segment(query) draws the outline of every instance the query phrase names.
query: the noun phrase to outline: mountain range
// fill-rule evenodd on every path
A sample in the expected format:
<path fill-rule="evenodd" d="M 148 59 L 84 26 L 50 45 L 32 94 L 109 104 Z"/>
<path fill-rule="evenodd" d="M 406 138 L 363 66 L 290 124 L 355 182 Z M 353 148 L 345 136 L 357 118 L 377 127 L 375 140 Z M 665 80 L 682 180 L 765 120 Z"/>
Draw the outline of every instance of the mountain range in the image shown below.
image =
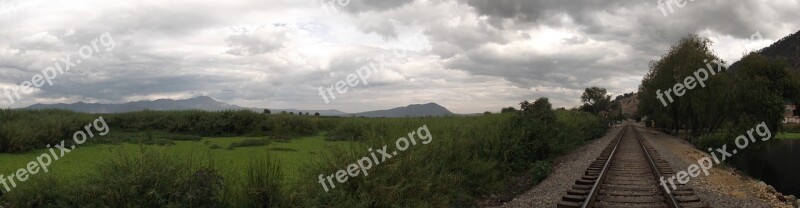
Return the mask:
<path fill-rule="evenodd" d="M 146 110 L 163 111 L 186 110 L 220 111 L 227 110 L 251 110 L 257 112 L 263 112 L 264 108 L 250 108 L 224 103 L 207 96 L 202 96 L 193 98 L 180 100 L 166 99 L 161 99 L 150 101 L 144 101 L 130 102 L 119 104 L 86 103 L 82 102 L 67 104 L 62 103 L 56 104 L 34 104 L 24 109 L 60 109 L 78 112 L 97 113 L 117 113 L 141 111 Z M 310 114 L 319 113 L 324 116 L 335 116 L 376 117 L 413 117 L 440 116 L 455 115 L 445 108 L 435 103 L 429 103 L 427 104 L 416 104 L 385 110 L 370 111 L 358 113 L 346 113 L 335 109 L 323 110 L 274 109 L 268 109 L 274 114 L 285 112 L 298 114 L 301 113 L 308 113 Z"/>

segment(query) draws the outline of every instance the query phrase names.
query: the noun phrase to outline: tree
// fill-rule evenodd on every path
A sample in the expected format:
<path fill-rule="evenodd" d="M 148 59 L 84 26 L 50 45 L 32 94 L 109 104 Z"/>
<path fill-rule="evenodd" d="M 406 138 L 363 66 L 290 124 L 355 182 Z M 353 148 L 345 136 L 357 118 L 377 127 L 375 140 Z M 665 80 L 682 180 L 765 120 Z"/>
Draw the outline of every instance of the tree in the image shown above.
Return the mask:
<path fill-rule="evenodd" d="M 513 107 L 509 107 L 501 109 L 501 113 L 510 113 L 517 112 L 517 110 Z"/>
<path fill-rule="evenodd" d="M 556 117 L 548 98 L 542 97 L 531 103 L 527 101 L 520 102 L 521 110 L 525 115 L 535 118 L 537 118 L 547 123 L 551 123 L 556 121 Z"/>
<path fill-rule="evenodd" d="M 320 113 L 319 112 L 315 112 L 314 116 L 319 117 L 320 115 Z"/>
<path fill-rule="evenodd" d="M 271 111 L 268 109 L 264 109 L 263 112 L 263 114 L 271 114 Z"/>
<path fill-rule="evenodd" d="M 490 115 L 493 114 L 489 111 L 486 111 L 485 110 L 484 115 Z"/>
<path fill-rule="evenodd" d="M 675 132 L 682 129 L 687 129 L 694 137 L 716 131 L 729 116 L 733 114 L 730 108 L 730 104 L 734 91 L 727 88 L 732 85 L 729 73 L 725 73 L 725 63 L 711 51 L 710 40 L 691 34 L 672 46 L 669 51 L 658 60 L 650 63 L 650 70 L 645 76 L 639 88 L 639 114 L 655 122 L 658 127 Z M 685 81 L 691 77 L 696 77 L 704 72 L 707 78 L 703 84 L 695 83 L 693 89 L 688 89 Z M 660 94 L 675 90 L 676 86 L 687 88 L 681 96 L 672 91 L 672 99 L 659 98 Z"/>
<path fill-rule="evenodd" d="M 592 113 L 597 114 L 603 111 L 608 111 L 610 107 L 611 97 L 612 96 L 608 95 L 606 89 L 597 87 L 589 87 L 591 88 L 586 88 L 584 92 L 581 96 L 581 101 L 585 103 L 588 109 L 589 107 Z"/>
<path fill-rule="evenodd" d="M 736 93 L 734 97 L 733 108 L 732 110 L 738 113 L 738 116 L 733 118 L 733 125 L 743 129 L 748 129 L 756 123 L 765 122 L 770 129 L 778 129 L 784 116 L 784 106 L 787 101 L 791 103 L 797 103 L 800 99 L 800 83 L 797 73 L 789 70 L 789 64 L 783 59 L 771 59 L 756 53 L 751 53 L 744 57 L 739 63 L 734 80 Z"/>

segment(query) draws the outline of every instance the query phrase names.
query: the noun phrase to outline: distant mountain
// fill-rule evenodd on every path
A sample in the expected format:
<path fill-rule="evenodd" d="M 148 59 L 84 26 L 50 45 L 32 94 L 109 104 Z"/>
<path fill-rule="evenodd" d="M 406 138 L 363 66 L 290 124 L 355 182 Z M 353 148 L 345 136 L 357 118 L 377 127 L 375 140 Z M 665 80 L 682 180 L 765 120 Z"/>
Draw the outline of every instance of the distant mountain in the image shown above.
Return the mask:
<path fill-rule="evenodd" d="M 61 109 L 79 112 L 98 113 L 115 113 L 130 112 L 148 110 L 162 111 L 181 110 L 200 110 L 211 111 L 234 110 L 249 109 L 242 107 L 228 104 L 217 101 L 212 98 L 205 96 L 198 97 L 184 100 L 160 99 L 151 101 L 143 101 L 131 102 L 120 104 L 110 104 L 88 103 L 81 102 L 70 104 L 65 104 L 61 103 L 57 104 L 37 104 L 29 106 L 25 109 Z"/>
<path fill-rule="evenodd" d="M 163 111 L 186 110 L 220 111 L 227 110 L 251 110 L 257 112 L 263 112 L 263 108 L 250 108 L 227 104 L 206 96 L 182 100 L 162 99 L 151 101 L 141 101 L 115 104 L 86 103 L 82 102 L 67 104 L 62 103 L 56 104 L 35 104 L 23 109 L 60 109 L 78 112 L 97 113 L 117 113 L 141 111 L 146 110 Z M 270 109 L 271 113 L 276 114 L 283 112 L 298 114 L 300 113 L 313 115 L 316 113 L 325 116 L 390 117 L 417 117 L 430 116 L 453 115 L 450 111 L 439 105 L 434 103 L 420 105 L 414 105 L 386 110 L 349 114 L 335 109 L 323 110 L 274 109 Z"/>
<path fill-rule="evenodd" d="M 362 113 L 350 114 L 357 117 L 413 117 L 436 116 L 444 116 L 453 115 L 453 113 L 441 106 L 435 103 L 430 103 L 426 104 L 415 104 L 404 107 L 400 107 L 387 110 L 383 110 L 364 112 Z"/>
<path fill-rule="evenodd" d="M 800 70 L 800 30 L 794 34 L 783 38 L 767 47 L 755 52 L 767 57 L 774 58 L 785 58 L 789 63 L 790 67 L 796 70 Z M 729 67 L 731 71 L 735 71 L 739 65 L 738 61 L 734 63 Z"/>

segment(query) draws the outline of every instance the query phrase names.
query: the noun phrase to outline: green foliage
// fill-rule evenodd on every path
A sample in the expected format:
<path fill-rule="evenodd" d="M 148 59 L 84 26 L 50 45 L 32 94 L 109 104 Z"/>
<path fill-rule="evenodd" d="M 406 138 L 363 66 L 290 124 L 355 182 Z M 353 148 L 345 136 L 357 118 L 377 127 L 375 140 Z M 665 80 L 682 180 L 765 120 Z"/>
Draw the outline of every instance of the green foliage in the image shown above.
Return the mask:
<path fill-rule="evenodd" d="M 337 124 L 336 119 L 301 116 L 259 114 L 251 111 L 231 111 L 211 112 L 191 110 L 193 111 L 148 111 L 114 114 L 102 114 L 111 130 L 111 134 L 101 137 L 96 136 L 82 145 L 105 143 L 117 143 L 124 142 L 150 144 L 168 145 L 176 141 L 198 141 L 204 136 L 240 136 L 244 135 L 257 136 L 281 136 L 286 137 L 307 136 L 315 134 L 321 129 L 326 130 L 334 128 Z M 73 145 L 72 139 L 73 133 L 81 129 L 101 115 L 96 115 L 57 110 L 0 110 L 0 153 L 7 152 L 24 152 L 39 148 L 43 148 L 48 144 L 54 145 L 65 139 L 67 146 Z M 150 135 L 138 135 L 143 132 Z"/>
<path fill-rule="evenodd" d="M 552 109 L 552 105 L 549 102 L 548 98 L 543 98 L 538 99 L 532 103 L 527 102 L 529 101 L 524 101 L 520 103 L 521 107 L 521 110 L 525 116 L 534 119 L 538 119 L 542 121 L 548 123 L 553 123 L 556 119 Z"/>
<path fill-rule="evenodd" d="M 386 145 L 391 149 L 395 149 L 395 140 L 426 124 L 434 137 L 428 145 L 418 144 L 382 163 L 372 167 L 368 176 L 361 175 L 350 179 L 344 184 L 336 183 L 336 188 L 326 192 L 316 180 L 310 180 L 301 187 L 304 199 L 309 199 L 301 206 L 314 207 L 334 205 L 344 207 L 465 207 L 476 206 L 473 200 L 474 196 L 486 196 L 508 187 L 509 179 L 519 173 L 530 173 L 536 181 L 546 177 L 550 170 L 549 160 L 591 139 L 604 134 L 607 128 L 596 116 L 587 113 L 563 110 L 553 111 L 545 98 L 533 103 L 528 103 L 526 112 L 484 115 L 477 117 L 451 117 L 408 119 L 379 119 L 343 118 L 336 130 L 329 134 L 350 136 L 364 143 L 350 148 L 334 148 L 331 153 L 323 155 L 326 159 L 310 167 L 310 174 L 304 177 L 315 178 L 321 173 L 329 175 L 370 154 L 368 148 L 380 148 Z"/>
<path fill-rule="evenodd" d="M 363 141 L 367 135 L 368 129 L 370 125 L 363 122 L 359 122 L 355 120 L 348 120 L 342 122 L 334 129 L 326 135 L 326 139 L 332 141 Z"/>
<path fill-rule="evenodd" d="M 509 107 L 501 109 L 501 113 L 513 113 L 517 111 L 514 107 Z"/>
<path fill-rule="evenodd" d="M 729 141 L 728 143 L 729 138 L 735 138 L 736 136 L 730 137 L 732 136 L 727 133 L 717 133 L 713 134 L 710 134 L 702 136 L 701 136 L 697 145 L 699 149 L 706 149 L 710 148 L 714 149 L 722 147 L 722 145 L 725 145 L 729 143 Z"/>
<path fill-rule="evenodd" d="M 536 161 L 533 166 L 532 170 L 533 174 L 533 177 L 532 177 L 535 182 L 539 182 L 543 180 L 548 176 L 551 171 L 550 162 L 546 161 Z"/>
<path fill-rule="evenodd" d="M 327 142 L 313 146 L 320 150 L 311 153 L 325 158 L 307 166 L 298 177 L 297 184 L 287 184 L 281 168 L 287 168 L 268 157 L 247 157 L 251 162 L 220 174 L 213 166 L 174 155 L 149 150 L 132 154 L 123 152 L 100 165 L 96 175 L 87 176 L 86 181 L 65 181 L 54 180 L 41 182 L 61 189 L 51 192 L 43 192 L 45 186 L 17 190 L 2 197 L 17 207 L 24 207 L 27 202 L 39 203 L 31 206 L 40 207 L 54 206 L 59 207 L 91 206 L 96 207 L 312 207 L 475 207 L 474 197 L 487 196 L 507 188 L 511 178 L 521 175 L 529 176 L 538 181 L 547 176 L 550 170 L 550 160 L 588 140 L 602 135 L 607 127 L 594 115 L 582 112 L 562 110 L 553 111 L 547 99 L 539 99 L 518 111 L 471 117 L 395 118 L 368 119 L 362 118 L 327 118 L 255 114 L 254 125 L 244 128 L 224 127 L 233 122 L 223 120 L 236 117 L 237 112 L 145 112 L 105 116 L 114 133 L 108 137 L 108 141 L 143 143 L 150 141 L 196 140 L 197 136 L 173 136 L 206 125 L 244 134 L 260 129 L 275 138 L 329 131 L 329 138 L 359 142 Z M 379 148 L 387 145 L 393 150 L 397 138 L 406 136 L 426 124 L 431 131 L 432 139 L 430 144 L 419 143 L 371 169 L 369 176 L 357 176 L 325 193 L 315 179 L 321 173 L 333 173 L 369 154 L 368 147 Z M 206 144 L 176 141 L 176 146 L 193 144 L 214 149 L 231 143 L 222 140 Z M 150 120 L 177 122 L 181 119 L 189 119 L 201 124 L 169 124 L 151 123 Z M 200 129 L 199 134 L 229 134 L 209 129 Z M 246 144 L 270 142 L 264 138 L 241 142 Z M 219 118 L 216 124 L 201 120 Z M 274 148 L 280 151 L 292 151 L 292 148 Z M 349 148 L 333 144 L 353 144 Z M 242 113 L 238 116 L 248 117 L 250 113 Z M 93 115 L 85 115 L 90 122 Z M 40 199 L 34 198 L 38 190 Z M 26 113 L 38 113 L 34 111 L 22 111 Z"/>
<path fill-rule="evenodd" d="M 585 103 L 584 107 L 581 108 L 584 110 L 591 110 L 587 112 L 591 112 L 597 114 L 603 111 L 608 111 L 611 107 L 611 96 L 607 94 L 607 90 L 604 88 L 594 87 L 590 87 L 585 89 L 584 93 L 581 96 L 581 102 Z"/>
<path fill-rule="evenodd" d="M 737 71 L 726 73 L 723 62 L 711 51 L 709 40 L 691 34 L 672 47 L 670 51 L 659 60 L 652 63 L 650 71 L 643 80 L 639 90 L 640 103 L 639 113 L 651 120 L 659 127 L 672 132 L 687 130 L 693 138 L 701 137 L 705 139 L 714 140 L 717 136 L 702 137 L 703 135 L 714 134 L 724 126 L 731 126 L 728 130 L 749 128 L 752 123 L 766 122 L 770 129 L 777 129 L 782 118 L 785 101 L 796 102 L 800 100 L 800 81 L 796 73 L 789 71 L 786 61 L 767 58 L 755 53 L 745 56 L 739 63 Z M 685 83 L 685 78 L 694 76 L 701 68 L 709 72 L 709 79 L 705 82 L 706 88 L 699 85 L 693 89 L 687 90 L 685 95 L 678 97 L 673 93 L 674 102 L 664 104 L 657 97 L 657 90 L 666 91 L 678 83 Z M 713 143 L 716 141 L 706 141 L 703 143 Z M 712 70 L 717 72 L 712 74 Z"/>

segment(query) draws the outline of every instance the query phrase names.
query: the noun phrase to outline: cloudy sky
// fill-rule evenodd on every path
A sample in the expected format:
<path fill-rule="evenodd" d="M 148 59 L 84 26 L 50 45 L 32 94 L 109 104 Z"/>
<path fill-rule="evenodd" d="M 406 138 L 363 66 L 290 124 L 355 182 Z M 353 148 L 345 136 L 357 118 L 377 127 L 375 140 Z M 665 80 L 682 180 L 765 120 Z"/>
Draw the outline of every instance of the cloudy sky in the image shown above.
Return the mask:
<path fill-rule="evenodd" d="M 17 86 L 68 56 L 78 59 L 82 47 L 92 49 L 92 55 L 53 79 L 53 86 L 44 85 L 11 104 L 5 95 L 0 95 L 0 107 L 24 107 L 35 103 L 86 102 L 114 103 L 165 98 L 182 99 L 205 95 L 227 103 L 250 107 L 317 109 L 335 109 L 351 112 L 391 108 L 416 103 L 436 102 L 457 113 L 497 111 L 502 107 L 516 105 L 519 101 L 548 96 L 556 107 L 577 107 L 582 89 L 592 86 L 604 87 L 616 95 L 636 90 L 651 61 L 661 56 L 672 43 L 692 32 L 710 38 L 718 55 L 730 63 L 747 51 L 761 48 L 800 29 L 800 3 L 796 0 L 699 0 L 686 2 L 682 7 L 674 3 L 660 7 L 657 0 L 364 0 L 226 0 L 142 0 L 120 1 L 96 0 L 0 0 L 0 90 Z M 319 94 L 319 87 L 330 87 L 365 66 L 376 66 L 381 58 L 385 68 L 376 70 L 362 83 L 341 94 L 327 104 Z M 100 37 L 107 33 L 106 42 Z"/>

